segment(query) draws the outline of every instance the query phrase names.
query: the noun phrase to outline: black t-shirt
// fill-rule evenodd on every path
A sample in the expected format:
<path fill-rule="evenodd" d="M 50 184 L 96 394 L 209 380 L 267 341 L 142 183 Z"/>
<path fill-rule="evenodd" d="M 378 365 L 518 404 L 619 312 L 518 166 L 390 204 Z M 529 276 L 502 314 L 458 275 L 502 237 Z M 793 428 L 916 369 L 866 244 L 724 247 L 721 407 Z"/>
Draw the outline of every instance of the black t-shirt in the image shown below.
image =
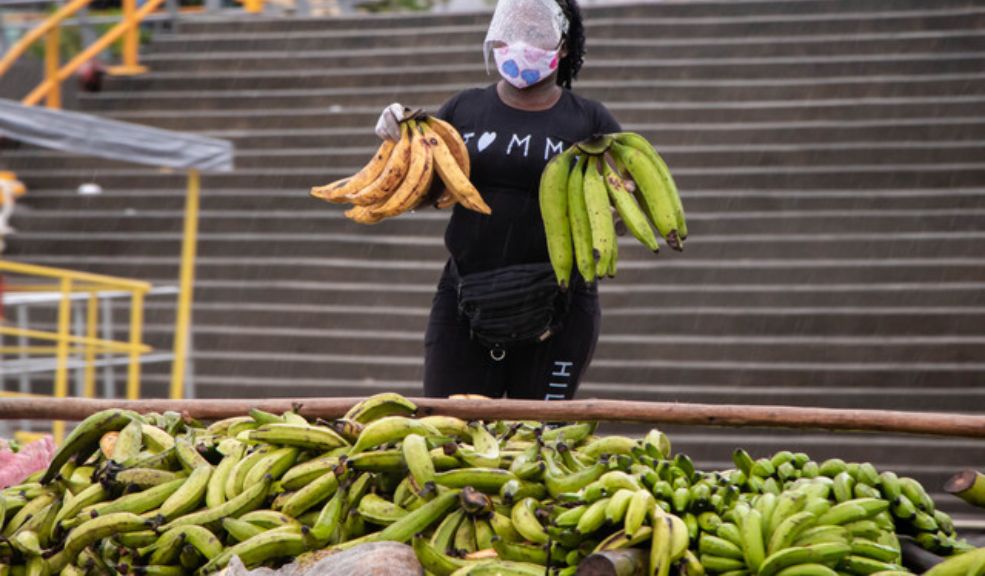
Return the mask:
<path fill-rule="evenodd" d="M 465 141 L 471 159 L 471 180 L 492 210 L 492 215 L 483 215 L 456 205 L 445 234 L 445 243 L 462 275 L 517 264 L 549 261 L 538 197 L 540 176 L 548 160 L 572 144 L 598 134 L 618 132 L 621 126 L 603 105 L 565 90 L 557 103 L 551 109 L 540 111 L 524 111 L 509 107 L 501 101 L 494 85 L 463 91 L 445 103 L 436 115 L 456 126 Z"/>

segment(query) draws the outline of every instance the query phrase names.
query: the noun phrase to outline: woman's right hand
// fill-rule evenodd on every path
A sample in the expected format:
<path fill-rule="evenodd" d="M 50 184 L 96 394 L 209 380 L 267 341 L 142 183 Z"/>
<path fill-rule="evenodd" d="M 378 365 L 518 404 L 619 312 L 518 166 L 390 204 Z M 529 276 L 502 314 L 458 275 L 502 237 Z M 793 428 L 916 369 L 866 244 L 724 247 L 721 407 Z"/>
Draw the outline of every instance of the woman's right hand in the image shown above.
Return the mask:
<path fill-rule="evenodd" d="M 393 103 L 383 109 L 375 128 L 375 133 L 382 139 L 399 140 L 401 135 L 400 123 L 404 118 L 405 114 L 411 110 L 398 103 Z"/>

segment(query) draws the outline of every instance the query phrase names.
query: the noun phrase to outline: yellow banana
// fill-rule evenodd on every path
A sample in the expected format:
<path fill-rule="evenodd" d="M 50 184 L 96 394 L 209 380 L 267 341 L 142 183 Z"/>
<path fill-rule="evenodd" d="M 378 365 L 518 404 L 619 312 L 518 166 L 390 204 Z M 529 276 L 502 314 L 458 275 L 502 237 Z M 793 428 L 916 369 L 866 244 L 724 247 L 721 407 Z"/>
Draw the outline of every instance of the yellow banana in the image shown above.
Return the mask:
<path fill-rule="evenodd" d="M 411 161 L 405 179 L 385 202 L 367 207 L 370 216 L 386 218 L 391 217 L 415 208 L 429 191 L 434 170 L 434 163 L 431 148 L 416 122 L 411 119 L 409 128 L 411 133 Z"/>
<path fill-rule="evenodd" d="M 331 202 L 339 202 L 346 201 L 346 197 L 368 186 L 379 177 L 396 147 L 396 142 L 386 139 L 381 144 L 371 160 L 359 172 L 352 176 L 320 187 L 314 187 L 310 190 L 312 196 Z"/>
<path fill-rule="evenodd" d="M 427 144 L 433 155 L 434 167 L 446 188 L 463 206 L 479 213 L 490 214 L 491 210 L 482 198 L 480 193 L 470 181 L 468 173 L 462 170 L 457 159 L 446 142 L 428 123 L 424 121 L 421 125 Z"/>
<path fill-rule="evenodd" d="M 427 125 L 439 136 L 449 149 L 459 167 L 466 177 L 470 177 L 470 159 L 466 145 L 457 130 L 449 123 L 439 118 L 432 116 L 428 116 L 426 120 Z"/>
<path fill-rule="evenodd" d="M 385 200 L 396 190 L 406 177 L 411 158 L 411 138 L 409 126 L 405 123 L 401 125 L 401 138 L 398 142 L 379 177 L 365 187 L 346 196 L 342 199 L 358 206 L 369 206 Z"/>

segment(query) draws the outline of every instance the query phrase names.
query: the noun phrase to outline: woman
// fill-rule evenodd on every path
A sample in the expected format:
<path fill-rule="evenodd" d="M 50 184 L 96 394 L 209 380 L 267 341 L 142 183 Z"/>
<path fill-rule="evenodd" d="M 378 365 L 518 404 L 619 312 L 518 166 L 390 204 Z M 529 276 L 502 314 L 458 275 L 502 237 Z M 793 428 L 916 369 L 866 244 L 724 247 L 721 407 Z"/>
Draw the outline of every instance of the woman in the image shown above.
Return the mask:
<path fill-rule="evenodd" d="M 569 89 L 583 62 L 585 42 L 581 15 L 576 0 L 499 0 L 484 43 L 487 71 L 491 52 L 502 79 L 491 86 L 463 91 L 447 101 L 436 115 L 452 124 L 464 137 L 471 161 L 471 179 L 493 212 L 487 216 L 455 206 L 444 239 L 451 256 L 438 284 L 425 337 L 424 393 L 432 398 L 472 392 L 488 396 L 547 400 L 572 398 L 595 349 L 601 320 L 597 288 L 574 278 L 568 292 L 558 296 L 559 306 L 555 324 L 547 339 L 503 348 L 475 338 L 474 325 L 460 312 L 459 285 L 462 278 L 475 279 L 498 273 L 523 281 L 525 270 L 545 265 L 549 271 L 549 259 L 538 197 L 540 175 L 549 159 L 574 143 L 596 135 L 621 131 L 618 123 L 603 105 L 576 95 Z M 376 128 L 381 137 L 398 138 L 403 107 L 396 103 L 385 109 Z"/>

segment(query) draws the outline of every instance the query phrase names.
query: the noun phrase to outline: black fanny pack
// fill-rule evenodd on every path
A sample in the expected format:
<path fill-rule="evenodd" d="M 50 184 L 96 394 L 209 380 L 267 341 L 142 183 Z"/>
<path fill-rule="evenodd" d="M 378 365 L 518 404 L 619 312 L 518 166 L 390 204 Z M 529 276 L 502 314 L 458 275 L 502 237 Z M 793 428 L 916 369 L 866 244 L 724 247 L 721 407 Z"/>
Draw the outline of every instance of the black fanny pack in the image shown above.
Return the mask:
<path fill-rule="evenodd" d="M 492 357 L 497 360 L 501 360 L 509 348 L 521 345 L 537 343 L 545 341 L 558 331 L 567 312 L 570 301 L 570 292 L 560 292 L 552 267 L 549 263 L 536 263 L 511 266 L 462 276 L 458 274 L 458 311 L 468 320 L 472 338 L 489 349 Z"/>

